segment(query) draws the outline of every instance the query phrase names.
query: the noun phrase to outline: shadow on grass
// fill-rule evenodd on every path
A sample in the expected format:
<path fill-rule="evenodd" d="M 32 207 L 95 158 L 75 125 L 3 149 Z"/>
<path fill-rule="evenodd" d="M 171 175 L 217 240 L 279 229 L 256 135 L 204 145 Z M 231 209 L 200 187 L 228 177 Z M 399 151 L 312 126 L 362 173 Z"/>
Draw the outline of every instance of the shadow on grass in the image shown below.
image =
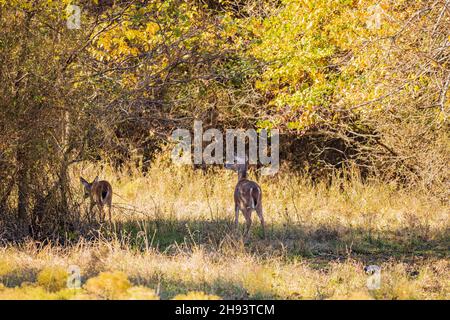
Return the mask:
<path fill-rule="evenodd" d="M 202 220 L 181 220 L 148 219 L 144 220 L 130 220 L 115 224 L 113 233 L 136 249 L 154 248 L 168 254 L 197 247 L 216 252 L 226 250 L 228 254 L 239 250 L 243 250 L 263 256 L 283 255 L 288 258 L 315 258 L 319 260 L 326 260 L 345 259 L 349 257 L 357 258 L 365 262 L 385 260 L 392 258 L 403 260 L 412 259 L 419 257 L 434 258 L 448 257 L 448 249 L 450 242 L 450 229 L 438 234 L 422 228 L 406 228 L 383 232 L 360 228 L 349 228 L 342 225 L 315 225 L 311 226 L 298 224 L 267 224 L 266 229 L 266 239 L 262 238 L 262 231 L 258 221 L 254 220 L 249 239 L 243 239 L 242 235 L 244 227 L 241 223 L 239 233 L 234 233 L 232 221 L 228 219 Z"/>
<path fill-rule="evenodd" d="M 172 299 L 179 294 L 186 294 L 193 291 L 199 291 L 211 294 L 217 295 L 224 299 L 242 300 L 254 298 L 259 298 L 274 299 L 277 297 L 268 292 L 261 293 L 251 296 L 245 288 L 242 283 L 234 282 L 221 279 L 217 279 L 210 282 L 202 281 L 186 281 L 179 278 L 173 278 L 165 276 L 167 277 L 158 278 L 154 277 L 144 281 L 131 277 L 130 280 L 134 283 L 152 288 L 158 288 L 160 297 L 162 299 Z"/>
<path fill-rule="evenodd" d="M 331 261 L 343 261 L 349 258 L 366 263 L 380 263 L 392 259 L 398 261 L 413 262 L 417 259 L 426 258 L 436 259 L 448 257 L 449 237 L 449 230 L 445 229 L 438 233 L 433 233 L 423 228 L 405 228 L 387 232 L 376 231 L 364 228 L 349 228 L 343 225 L 267 224 L 267 238 L 261 238 L 261 228 L 258 222 L 254 221 L 249 239 L 245 240 L 239 235 L 235 235 L 231 219 L 213 219 L 209 220 L 195 219 L 185 220 L 154 218 L 137 220 L 130 219 L 111 225 L 102 225 L 99 237 L 108 240 L 117 240 L 128 248 L 136 250 L 157 250 L 167 255 L 175 255 L 181 252 L 188 253 L 198 248 L 209 252 L 227 255 L 249 253 L 262 258 L 282 257 L 286 259 L 295 259 L 306 260 L 311 268 L 322 269 Z M 177 295 L 193 291 L 201 291 L 228 299 L 278 299 L 273 290 L 249 293 L 243 283 L 218 278 L 211 281 L 203 280 L 188 281 L 162 272 L 159 274 L 152 274 L 149 278 L 129 277 L 133 284 L 144 285 L 155 289 L 159 288 L 159 293 L 162 299 L 170 299 Z M 27 267 L 1 276 L 0 280 L 6 287 L 13 287 L 25 282 L 35 282 L 38 269 Z M 93 267 L 84 271 L 85 279 L 95 276 L 103 268 Z M 242 235 L 243 227 L 241 223 L 239 231 Z"/>
<path fill-rule="evenodd" d="M 142 285 L 154 289 L 158 288 L 160 299 L 172 299 L 179 294 L 186 294 L 193 291 L 199 291 L 207 293 L 217 295 L 224 299 L 235 299 L 239 300 L 252 299 L 276 299 L 277 297 L 271 291 L 256 292 L 252 295 L 248 292 L 242 283 L 224 280 L 219 278 L 211 282 L 203 281 L 186 281 L 179 278 L 173 278 L 166 275 L 161 277 L 153 276 L 145 279 L 129 276 L 130 281 L 135 285 Z M 9 288 L 19 287 L 24 284 L 36 284 L 37 278 L 37 269 L 24 268 L 17 271 L 8 273 L 0 277 L 0 281 L 4 287 Z M 82 280 L 85 283 L 88 279 L 97 275 L 97 273 L 84 275 Z"/>

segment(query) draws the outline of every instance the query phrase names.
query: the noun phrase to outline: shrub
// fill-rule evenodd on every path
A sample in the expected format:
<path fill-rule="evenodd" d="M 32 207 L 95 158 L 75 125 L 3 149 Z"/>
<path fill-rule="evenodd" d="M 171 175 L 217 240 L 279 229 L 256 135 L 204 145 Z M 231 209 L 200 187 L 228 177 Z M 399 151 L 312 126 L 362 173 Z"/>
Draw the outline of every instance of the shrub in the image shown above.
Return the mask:
<path fill-rule="evenodd" d="M 6 260 L 0 260 L 0 279 L 4 276 L 5 276 L 15 271 L 14 265 L 10 262 Z"/>
<path fill-rule="evenodd" d="M 131 300 L 159 300 L 160 298 L 156 293 L 154 289 L 148 288 L 141 286 L 135 286 L 137 287 L 132 287 L 127 290 L 128 299 Z"/>
<path fill-rule="evenodd" d="M 24 283 L 21 287 L 7 288 L 6 287 L 0 288 L 0 300 L 49 300 L 56 299 L 55 294 L 47 291 L 43 287 L 38 287 L 28 283 Z"/>
<path fill-rule="evenodd" d="M 125 297 L 128 289 L 130 289 L 131 285 L 125 273 L 118 271 L 112 272 L 104 272 L 100 273 L 97 277 L 92 278 L 87 281 L 85 288 L 88 292 L 95 295 L 100 298 L 109 300 L 116 299 L 121 299 Z"/>
<path fill-rule="evenodd" d="M 37 283 L 45 289 L 51 292 L 55 292 L 65 288 L 67 282 L 68 274 L 65 268 L 59 267 L 47 267 L 40 271 L 37 277 Z"/>

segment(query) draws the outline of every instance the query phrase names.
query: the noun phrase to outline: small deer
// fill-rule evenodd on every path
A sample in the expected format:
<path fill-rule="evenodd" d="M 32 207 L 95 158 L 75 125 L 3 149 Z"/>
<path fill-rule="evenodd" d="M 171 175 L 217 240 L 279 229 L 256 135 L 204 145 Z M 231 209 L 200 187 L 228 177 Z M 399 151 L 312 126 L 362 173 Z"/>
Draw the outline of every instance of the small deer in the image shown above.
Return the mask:
<path fill-rule="evenodd" d="M 91 214 L 92 210 L 95 205 L 99 208 L 99 216 L 102 223 L 105 219 L 105 215 L 104 208 L 105 204 L 108 208 L 109 221 L 112 223 L 111 211 L 112 201 L 112 187 L 110 183 L 103 180 L 99 182 L 98 175 L 91 184 L 80 176 L 81 183 L 83 184 L 85 193 L 84 194 L 85 199 L 89 197 L 90 199 L 90 205 L 89 214 Z"/>
<path fill-rule="evenodd" d="M 234 194 L 235 210 L 235 229 L 238 230 L 238 226 L 239 210 L 241 210 L 246 220 L 246 229 L 244 235 L 246 237 L 250 229 L 252 222 L 251 214 L 253 210 L 255 210 L 260 220 L 262 227 L 263 237 L 265 237 L 265 225 L 262 207 L 262 192 L 260 186 L 255 182 L 247 179 L 247 162 L 235 157 L 238 161 L 233 164 L 225 164 L 225 168 L 238 172 L 238 182 L 235 188 Z"/>

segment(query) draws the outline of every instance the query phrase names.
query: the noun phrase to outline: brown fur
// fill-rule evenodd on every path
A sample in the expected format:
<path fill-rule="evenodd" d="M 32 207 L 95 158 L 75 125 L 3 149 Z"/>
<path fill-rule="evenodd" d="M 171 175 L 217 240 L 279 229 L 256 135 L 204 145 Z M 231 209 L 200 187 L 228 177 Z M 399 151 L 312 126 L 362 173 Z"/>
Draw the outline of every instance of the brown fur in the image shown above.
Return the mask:
<path fill-rule="evenodd" d="M 90 206 L 89 215 L 91 215 L 92 210 L 95 205 L 99 210 L 99 217 L 101 222 L 104 222 L 105 218 L 104 206 L 108 207 L 109 222 L 112 223 L 111 209 L 112 205 L 112 187 L 110 183 L 103 180 L 98 182 L 98 176 L 92 183 L 88 183 L 84 178 L 80 177 L 80 181 L 81 181 L 85 188 L 85 196 L 90 197 Z"/>
<path fill-rule="evenodd" d="M 227 165 L 224 167 L 238 172 L 238 182 L 235 188 L 234 194 L 235 210 L 235 229 L 238 229 L 239 210 L 242 212 L 246 221 L 246 229 L 244 235 L 247 236 L 251 226 L 252 222 L 251 214 L 253 210 L 255 210 L 260 220 L 262 227 L 263 237 L 265 237 L 265 223 L 263 215 L 262 202 L 262 192 L 260 186 L 255 182 L 247 179 L 247 164 L 234 164 L 232 165 Z"/>

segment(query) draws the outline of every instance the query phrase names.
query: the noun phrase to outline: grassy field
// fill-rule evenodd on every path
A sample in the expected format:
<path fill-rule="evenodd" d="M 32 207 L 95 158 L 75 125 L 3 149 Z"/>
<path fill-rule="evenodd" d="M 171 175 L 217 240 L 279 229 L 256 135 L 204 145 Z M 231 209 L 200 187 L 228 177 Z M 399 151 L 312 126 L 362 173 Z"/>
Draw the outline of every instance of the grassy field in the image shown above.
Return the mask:
<path fill-rule="evenodd" d="M 135 170 L 119 176 L 107 168 L 100 172 L 89 165 L 80 166 L 72 170 L 73 180 L 77 182 L 80 174 L 92 180 L 96 174 L 112 183 L 114 191 L 113 225 L 101 225 L 94 240 L 83 239 L 69 246 L 36 243 L 31 241 L 16 245 L 5 245 L 0 250 L 0 299 L 177 299 L 190 298 L 255 299 L 450 299 L 449 258 L 449 205 L 424 190 L 401 190 L 394 184 L 384 184 L 374 181 L 361 182 L 357 174 L 335 179 L 330 185 L 310 183 L 309 179 L 282 172 L 274 177 L 262 177 L 259 181 L 263 191 L 263 206 L 268 231 L 265 240 L 261 236 L 261 228 L 255 213 L 249 239 L 242 239 L 243 216 L 239 235 L 233 232 L 232 223 L 234 217 L 232 195 L 237 178 L 232 172 L 220 170 L 206 174 L 157 162 L 145 177 Z M 366 284 L 368 276 L 363 267 L 372 263 L 381 267 L 381 288 L 369 291 Z M 82 278 L 82 289 L 66 289 L 67 270 L 70 264 L 79 266 Z M 74 189 L 82 195 L 81 185 L 74 184 Z M 88 206 L 85 201 L 82 212 Z"/>

